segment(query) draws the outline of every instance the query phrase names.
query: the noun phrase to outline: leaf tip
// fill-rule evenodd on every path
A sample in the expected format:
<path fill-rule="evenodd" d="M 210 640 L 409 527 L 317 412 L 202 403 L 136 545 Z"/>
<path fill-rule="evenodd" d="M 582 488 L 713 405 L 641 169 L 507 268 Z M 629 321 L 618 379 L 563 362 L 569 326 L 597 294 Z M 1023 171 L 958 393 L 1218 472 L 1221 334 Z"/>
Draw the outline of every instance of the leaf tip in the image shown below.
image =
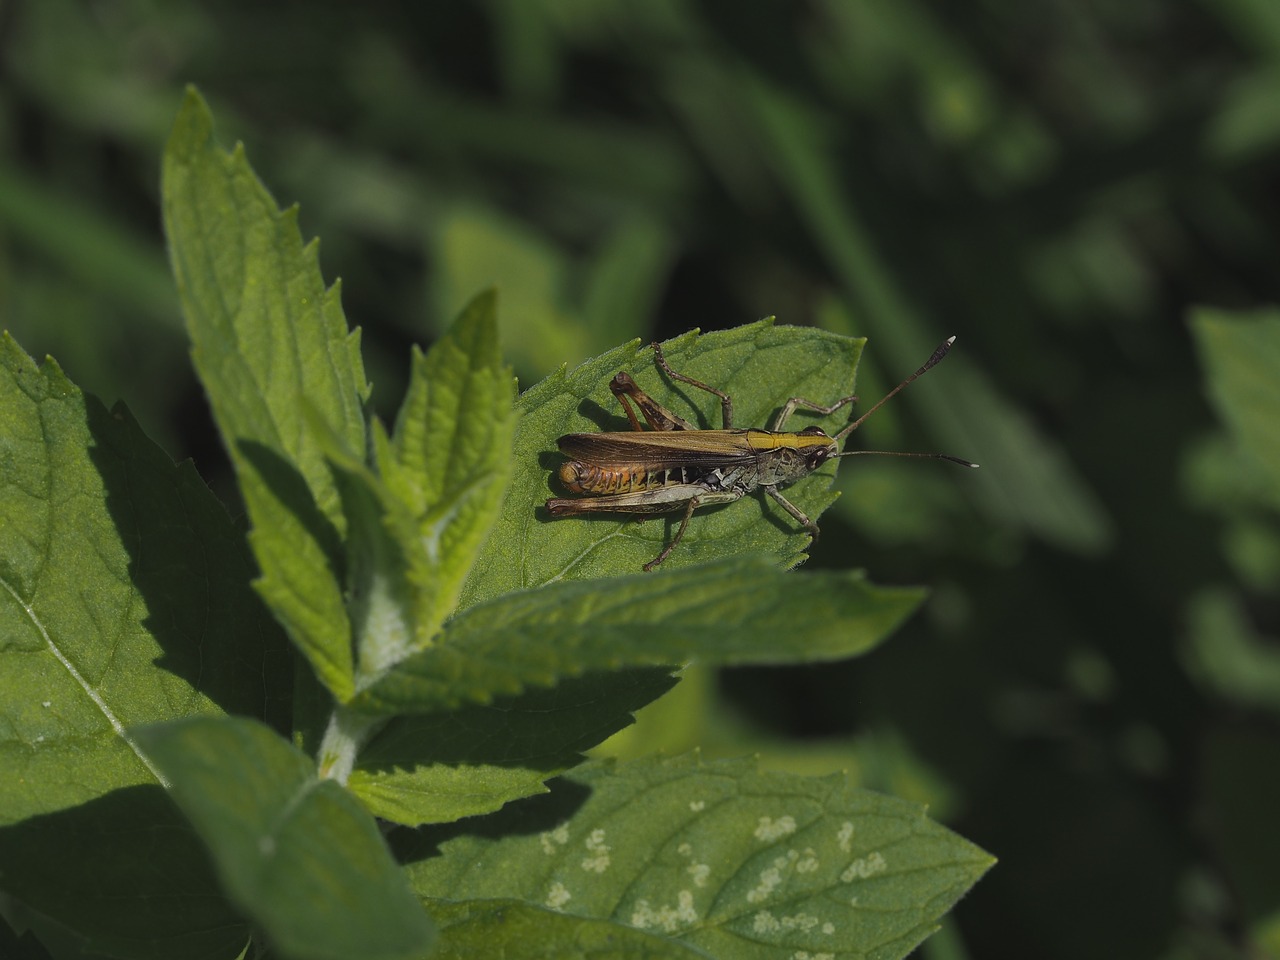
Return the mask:
<path fill-rule="evenodd" d="M 185 89 L 184 96 L 172 129 L 167 146 L 166 155 L 175 158 L 189 158 L 195 154 L 211 140 L 213 135 L 213 117 L 206 101 L 194 85 L 188 85 Z"/>
<path fill-rule="evenodd" d="M 184 89 L 183 101 L 179 116 L 201 117 L 211 121 L 211 112 L 205 99 L 195 84 L 188 84 Z"/>

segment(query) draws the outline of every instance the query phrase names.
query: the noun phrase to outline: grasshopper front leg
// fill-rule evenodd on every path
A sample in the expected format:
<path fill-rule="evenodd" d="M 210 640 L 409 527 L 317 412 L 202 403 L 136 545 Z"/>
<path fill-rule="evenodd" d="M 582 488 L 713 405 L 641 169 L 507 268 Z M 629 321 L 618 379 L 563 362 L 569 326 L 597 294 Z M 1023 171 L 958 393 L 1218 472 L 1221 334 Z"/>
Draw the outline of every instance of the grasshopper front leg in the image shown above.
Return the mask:
<path fill-rule="evenodd" d="M 822 405 L 804 398 L 792 397 L 786 402 L 773 422 L 770 429 L 776 432 L 784 429 L 785 424 L 798 406 L 825 416 L 834 413 L 843 407 L 857 402 L 858 398 L 855 394 L 841 399 L 829 405 Z"/>
<path fill-rule="evenodd" d="M 729 395 L 703 382 L 676 372 L 671 368 L 666 359 L 660 344 L 655 341 L 652 345 L 658 365 L 671 379 L 694 386 L 716 396 L 721 400 L 723 424 L 724 429 L 732 429 L 732 401 Z"/>

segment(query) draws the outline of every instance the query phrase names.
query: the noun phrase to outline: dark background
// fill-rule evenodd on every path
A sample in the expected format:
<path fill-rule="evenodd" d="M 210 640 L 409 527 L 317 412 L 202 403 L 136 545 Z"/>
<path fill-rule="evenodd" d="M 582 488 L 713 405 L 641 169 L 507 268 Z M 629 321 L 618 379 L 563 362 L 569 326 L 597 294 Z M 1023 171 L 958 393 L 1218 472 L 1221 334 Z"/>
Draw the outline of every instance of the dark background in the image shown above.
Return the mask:
<path fill-rule="evenodd" d="M 187 82 L 210 100 L 224 144 L 244 140 L 254 166 L 281 203 L 301 202 L 303 232 L 321 237 L 325 276 L 342 278 L 347 318 L 364 329 L 367 368 L 384 416 L 399 403 L 411 342 L 427 342 L 479 288 L 498 286 L 505 347 L 524 384 L 627 340 L 734 326 L 766 316 L 869 337 L 858 389 L 866 401 L 912 370 L 946 334 L 959 335 L 953 357 L 859 431 L 858 446 L 948 452 L 984 463 L 976 475 L 928 462 L 869 458 L 847 461 L 812 564 L 865 567 L 878 582 L 930 584 L 930 605 L 878 652 L 845 666 L 693 676 L 614 751 L 705 745 L 711 753 L 761 752 L 766 764 L 821 772 L 848 767 L 868 785 L 915 799 L 1002 860 L 923 950 L 930 958 L 1258 958 L 1280 950 L 1280 644 L 1280 523 L 1207 401 L 1189 319 L 1196 308 L 1246 309 L 1279 302 L 1280 5 L 1271 0 L 664 2 L 491 0 L 475 4 L 33 1 L 0 3 L 0 320 L 32 355 L 54 354 L 75 382 L 109 402 L 122 397 L 174 457 L 191 457 L 223 496 L 235 496 L 188 359 L 158 223 L 158 158 Z"/>

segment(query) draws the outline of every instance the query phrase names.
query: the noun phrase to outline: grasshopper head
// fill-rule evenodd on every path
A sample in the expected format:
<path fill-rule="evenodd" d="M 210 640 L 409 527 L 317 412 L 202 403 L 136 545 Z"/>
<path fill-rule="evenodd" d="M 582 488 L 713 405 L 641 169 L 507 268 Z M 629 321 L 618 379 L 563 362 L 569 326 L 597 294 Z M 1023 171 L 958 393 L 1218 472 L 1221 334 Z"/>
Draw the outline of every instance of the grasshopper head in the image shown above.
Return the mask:
<path fill-rule="evenodd" d="M 810 438 L 821 438 L 823 442 L 812 441 L 805 443 L 797 448 L 803 460 L 807 473 L 817 469 L 834 456 L 838 455 L 838 443 L 817 425 L 811 425 L 798 432 L 796 436 Z"/>

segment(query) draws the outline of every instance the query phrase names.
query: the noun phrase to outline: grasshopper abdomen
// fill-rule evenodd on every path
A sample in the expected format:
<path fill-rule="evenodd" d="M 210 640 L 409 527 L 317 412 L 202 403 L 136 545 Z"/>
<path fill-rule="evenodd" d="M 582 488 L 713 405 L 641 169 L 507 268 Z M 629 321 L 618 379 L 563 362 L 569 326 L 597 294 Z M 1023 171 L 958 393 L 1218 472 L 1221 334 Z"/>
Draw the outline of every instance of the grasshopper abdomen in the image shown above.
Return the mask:
<path fill-rule="evenodd" d="M 641 464 L 600 465 L 574 460 L 570 460 L 561 465 L 558 471 L 558 478 L 568 492 L 581 495 L 596 496 L 643 491 L 663 486 L 691 482 L 690 471 L 682 468 L 662 469 L 656 470 Z"/>

